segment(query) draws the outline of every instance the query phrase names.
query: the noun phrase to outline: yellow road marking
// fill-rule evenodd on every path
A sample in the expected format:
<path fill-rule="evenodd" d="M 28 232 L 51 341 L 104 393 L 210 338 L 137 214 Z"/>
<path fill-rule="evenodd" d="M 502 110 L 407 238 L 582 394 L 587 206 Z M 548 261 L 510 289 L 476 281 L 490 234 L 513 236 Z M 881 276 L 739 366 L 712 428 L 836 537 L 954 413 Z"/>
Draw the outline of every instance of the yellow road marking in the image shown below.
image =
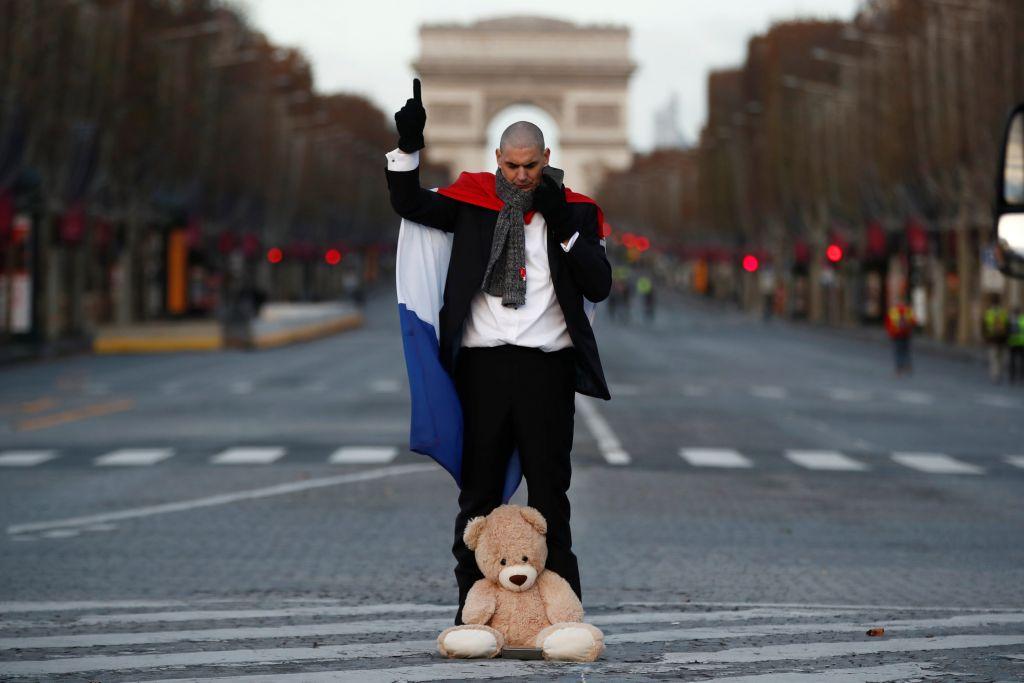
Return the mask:
<path fill-rule="evenodd" d="M 57 405 L 57 402 L 53 399 L 48 397 L 44 397 L 32 401 L 24 402 L 21 405 L 22 412 L 32 414 L 45 411 Z"/>
<path fill-rule="evenodd" d="M 134 401 L 130 399 L 120 399 L 102 403 L 90 405 L 74 409 L 21 421 L 16 427 L 16 431 L 26 431 L 42 429 L 78 420 L 131 410 L 134 406 Z"/>

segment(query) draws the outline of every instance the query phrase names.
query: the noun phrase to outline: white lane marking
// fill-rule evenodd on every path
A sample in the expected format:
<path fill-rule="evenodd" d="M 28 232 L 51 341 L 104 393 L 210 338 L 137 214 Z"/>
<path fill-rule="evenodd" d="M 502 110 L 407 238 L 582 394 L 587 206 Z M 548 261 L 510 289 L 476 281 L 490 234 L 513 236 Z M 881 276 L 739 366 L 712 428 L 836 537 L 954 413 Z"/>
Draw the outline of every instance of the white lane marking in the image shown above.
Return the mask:
<path fill-rule="evenodd" d="M 753 462 L 734 449 L 682 448 L 679 453 L 681 457 L 693 466 L 702 467 L 743 468 L 749 468 L 753 466 Z"/>
<path fill-rule="evenodd" d="M 705 387 L 697 385 L 692 386 L 688 386 L 684 388 L 682 393 L 686 396 L 691 397 L 705 397 L 710 391 Z"/>
<path fill-rule="evenodd" d="M 503 661 L 498 658 L 479 661 L 453 660 L 445 663 L 386 668 L 356 669 L 285 674 L 268 674 L 246 675 L 234 677 L 167 679 L 154 680 L 150 683 L 372 683 L 384 683 L 445 680 L 466 680 L 496 678 L 520 679 L 534 674 L 548 680 L 552 671 L 550 663 L 517 661 Z"/>
<path fill-rule="evenodd" d="M 116 450 L 98 457 L 93 461 L 96 466 L 147 466 L 152 465 L 172 457 L 175 449 L 163 448 L 142 448 L 140 449 L 124 449 Z"/>
<path fill-rule="evenodd" d="M 75 619 L 73 623 L 77 625 L 105 625 L 121 623 L 167 623 L 196 621 L 258 619 L 332 616 L 362 616 L 404 612 L 419 614 L 454 613 L 457 606 L 395 603 L 354 606 L 322 607 L 302 607 L 271 609 L 247 609 L 203 610 L 84 615 Z"/>
<path fill-rule="evenodd" d="M 79 535 L 80 531 L 76 529 L 57 529 L 45 532 L 41 536 L 48 538 L 67 538 Z"/>
<path fill-rule="evenodd" d="M 869 392 L 865 391 L 845 388 L 836 388 L 828 390 L 827 395 L 834 400 L 848 402 L 859 402 L 868 400 L 870 396 Z"/>
<path fill-rule="evenodd" d="M 248 649 L 213 651 L 196 651 L 155 654 L 92 656 L 58 659 L 9 661 L 2 664 L 2 672 L 9 675 L 52 675 L 98 671 L 113 671 L 127 669 L 149 669 L 161 667 L 182 667 L 210 665 L 268 664 L 286 662 L 395 657 L 414 655 L 432 655 L 437 649 L 436 639 L 387 643 L 361 643 L 344 645 L 309 647 Z"/>
<path fill-rule="evenodd" d="M 169 643 L 181 641 L 200 642 L 339 635 L 382 633 L 410 633 L 435 630 L 439 632 L 450 625 L 450 618 L 434 619 L 402 619 L 367 620 L 280 626 L 197 629 L 171 631 L 103 633 L 0 638 L 0 649 L 64 647 L 68 648 Z M 597 625 L 632 625 L 646 623 L 666 623 L 724 621 L 741 621 L 764 618 L 801 618 L 837 616 L 833 613 L 786 610 L 735 610 L 709 612 L 654 612 L 596 615 L 587 621 Z M 289 611 L 287 615 L 262 613 L 255 616 L 238 616 L 247 613 L 224 611 L 213 613 L 219 618 L 228 613 L 233 620 L 312 616 L 337 616 L 328 608 L 307 608 L 302 614 Z M 208 620 L 210 612 L 202 613 L 189 613 L 189 619 L 174 619 L 180 621 Z M 454 613 L 455 606 L 428 606 L 428 613 L 448 611 Z M 101 625 L 110 625 L 112 621 L 104 621 Z"/>
<path fill-rule="evenodd" d="M 398 455 L 398 449 L 394 447 L 343 447 L 336 450 L 329 458 L 329 463 L 340 464 L 381 464 L 391 462 Z"/>
<path fill-rule="evenodd" d="M 415 633 L 429 631 L 439 632 L 451 625 L 451 618 L 425 619 L 420 618 L 382 621 L 364 621 L 266 627 L 199 629 L 172 631 L 105 633 L 7 638 L 0 638 L 0 650 L 22 648 L 65 648 L 117 646 L 187 642 L 222 642 L 238 640 L 367 634 L 397 633 Z"/>
<path fill-rule="evenodd" d="M 580 412 L 589 430 L 595 439 L 602 455 L 607 463 L 613 465 L 628 465 L 632 461 L 631 457 L 623 447 L 606 420 L 599 413 L 591 397 L 576 394 L 576 407 Z"/>
<path fill-rule="evenodd" d="M 14 534 L 75 526 L 86 526 L 92 524 L 144 517 L 269 497 L 330 486 L 372 480 L 392 476 L 433 471 L 436 466 L 427 464 L 400 465 L 354 473 L 280 484 L 262 488 L 215 495 L 202 498 L 180 501 L 104 513 L 47 521 L 16 524 L 7 526 L 7 534 Z"/>
<path fill-rule="evenodd" d="M 370 383 L 371 390 L 377 393 L 397 393 L 400 389 L 400 384 L 397 380 L 391 379 L 377 379 Z"/>
<path fill-rule="evenodd" d="M 867 465 L 851 458 L 840 452 L 832 451 L 788 450 L 785 455 L 788 459 L 796 464 L 809 469 L 816 470 L 841 471 L 862 471 L 869 469 Z"/>
<path fill-rule="evenodd" d="M 928 405 L 934 403 L 934 397 L 927 393 L 916 391 L 899 391 L 895 393 L 896 400 L 906 403 L 916 405 Z"/>
<path fill-rule="evenodd" d="M 779 400 L 787 398 L 788 394 L 787 390 L 785 388 L 777 386 L 755 386 L 750 388 L 750 394 L 755 397 L 764 399 Z"/>
<path fill-rule="evenodd" d="M 0 451 L 0 466 L 27 467 L 34 466 L 56 458 L 55 452 L 51 450 L 35 450 L 13 451 Z"/>
<path fill-rule="evenodd" d="M 944 454 L 930 453 L 896 452 L 892 456 L 893 460 L 902 465 L 920 471 L 932 474 L 968 474 L 979 475 L 984 473 L 983 469 L 977 466 L 963 462 Z"/>
<path fill-rule="evenodd" d="M 59 612 L 96 609 L 125 609 L 162 608 L 184 606 L 188 603 L 181 601 L 114 600 L 116 601 L 72 601 L 68 602 L 56 601 L 20 601 L 0 602 L 0 614 L 24 612 L 44 612 L 55 611 Z"/>
<path fill-rule="evenodd" d="M 239 395 L 250 394 L 253 390 L 253 382 L 246 380 L 232 382 L 230 386 L 230 392 Z"/>
<path fill-rule="evenodd" d="M 797 672 L 782 672 L 715 678 L 716 683 L 817 683 L 821 681 L 834 681 L 838 683 L 894 683 L 900 681 L 920 681 L 937 676 L 943 676 L 945 672 L 936 672 L 934 664 L 898 663 L 871 667 L 862 667 L 851 669 L 827 669 L 811 673 Z M 643 674 L 666 673 L 678 671 L 678 667 L 654 664 L 639 666 L 630 670 L 631 673 Z"/>
<path fill-rule="evenodd" d="M 816 659 L 895 652 L 910 652 L 1012 646 L 1024 644 L 1024 635 L 959 635 L 928 638 L 896 638 L 872 642 L 859 641 L 849 642 L 824 642 L 738 648 L 712 652 L 692 652 L 666 653 L 662 661 L 683 664 L 746 663 L 787 660 L 807 661 Z"/>
<path fill-rule="evenodd" d="M 996 394 L 984 394 L 977 397 L 978 402 L 989 406 L 1003 408 L 1015 408 L 1019 405 L 1017 401 L 1009 397 Z"/>
<path fill-rule="evenodd" d="M 1006 457 L 1006 462 L 1016 467 L 1024 469 L 1024 455 L 1011 455 Z"/>
<path fill-rule="evenodd" d="M 285 453 L 285 449 L 281 447 L 239 447 L 227 449 L 211 457 L 210 462 L 214 464 L 269 464 L 281 458 Z"/>
<path fill-rule="evenodd" d="M 987 613 L 1018 609 L 1017 605 L 998 607 L 973 607 L 930 605 L 923 606 L 917 605 L 857 604 L 801 603 L 744 602 L 710 601 L 680 603 L 660 601 L 652 602 L 638 601 L 622 602 L 619 606 L 656 607 L 677 606 L 684 605 L 689 608 L 698 608 L 707 607 L 785 609 L 816 610 L 821 609 L 851 611 L 933 611 L 975 613 Z"/>
<path fill-rule="evenodd" d="M 686 640 L 726 640 L 732 638 L 773 636 L 782 635 L 862 633 L 868 628 L 877 624 L 869 620 L 857 621 L 778 624 L 732 625 L 725 627 L 715 627 L 667 629 L 606 635 L 606 643 L 647 643 Z M 988 625 L 1024 624 L 1024 613 L 1008 613 L 984 615 L 960 615 L 939 619 L 886 620 L 885 627 L 890 634 L 902 629 L 908 630 L 917 629 L 972 628 Z"/>

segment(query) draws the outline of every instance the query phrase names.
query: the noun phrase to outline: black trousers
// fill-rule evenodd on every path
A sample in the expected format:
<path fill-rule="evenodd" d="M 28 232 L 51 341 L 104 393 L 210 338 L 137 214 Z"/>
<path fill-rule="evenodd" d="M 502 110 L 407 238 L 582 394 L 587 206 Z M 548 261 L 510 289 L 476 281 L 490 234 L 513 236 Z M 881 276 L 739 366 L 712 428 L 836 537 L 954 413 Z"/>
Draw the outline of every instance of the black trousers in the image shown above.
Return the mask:
<path fill-rule="evenodd" d="M 540 511 L 547 521 L 548 568 L 563 577 L 582 599 L 577 559 L 571 549 L 569 489 L 571 475 L 570 452 L 572 447 L 575 391 L 575 352 L 571 348 L 548 353 L 536 349 L 505 345 L 491 348 L 461 348 L 453 373 L 464 416 L 462 482 L 452 550 L 456 560 L 455 574 L 459 589 L 459 608 L 455 620 L 456 626 L 462 623 L 462 608 L 471 586 L 483 576 L 476 563 L 474 554 L 463 542 L 463 532 L 470 519 L 487 514 L 501 504 L 507 462 L 517 448 L 528 491 L 528 505 Z"/>

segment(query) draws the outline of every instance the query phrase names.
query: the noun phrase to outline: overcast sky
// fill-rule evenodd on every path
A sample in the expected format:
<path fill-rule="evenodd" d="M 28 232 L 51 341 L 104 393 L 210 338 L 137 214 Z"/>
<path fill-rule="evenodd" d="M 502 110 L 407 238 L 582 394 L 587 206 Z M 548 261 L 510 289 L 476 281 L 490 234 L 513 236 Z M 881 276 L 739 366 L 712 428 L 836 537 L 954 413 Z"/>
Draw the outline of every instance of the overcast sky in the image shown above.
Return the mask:
<path fill-rule="evenodd" d="M 705 118 L 705 86 L 708 69 L 738 65 L 744 56 L 748 37 L 765 30 L 774 21 L 806 16 L 851 19 L 861 1 L 855 0 L 676 0 L 669 2 L 650 0 L 560 0 L 517 0 L 513 2 L 484 2 L 480 0 L 360 0 L 240 0 L 254 24 L 278 44 L 300 47 L 312 62 L 318 91 L 329 92 L 341 90 L 365 95 L 390 115 L 411 95 L 412 63 L 418 51 L 418 26 L 423 23 L 462 22 L 512 14 L 536 14 L 582 23 L 617 23 L 632 29 L 632 56 L 638 67 L 630 84 L 630 138 L 636 150 L 647 151 L 653 143 L 653 113 L 664 106 L 673 91 L 679 96 L 679 124 L 688 140 L 694 141 Z"/>

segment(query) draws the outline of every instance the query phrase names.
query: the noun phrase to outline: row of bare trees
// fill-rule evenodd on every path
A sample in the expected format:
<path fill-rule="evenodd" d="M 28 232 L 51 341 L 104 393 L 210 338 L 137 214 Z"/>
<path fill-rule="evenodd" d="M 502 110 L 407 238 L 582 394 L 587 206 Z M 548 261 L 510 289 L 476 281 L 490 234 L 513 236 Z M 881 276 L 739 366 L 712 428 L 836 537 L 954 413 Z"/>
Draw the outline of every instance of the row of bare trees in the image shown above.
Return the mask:
<path fill-rule="evenodd" d="M 221 0 L 14 0 L 0 3 L 0 195 L 14 202 L 16 210 L 36 215 L 45 258 L 49 246 L 67 250 L 97 245 L 121 265 L 121 281 L 135 287 L 151 235 L 171 227 L 188 226 L 192 249 L 213 254 L 238 250 L 255 259 L 269 246 L 282 247 L 286 257 L 321 258 L 324 247 L 357 248 L 394 238 L 381 226 L 393 226 L 382 181 L 372 170 L 381 166 L 381 153 L 393 145 L 394 136 L 386 116 L 361 96 L 317 94 L 310 64 L 298 50 L 277 46 L 248 24 L 242 11 Z"/>
<path fill-rule="evenodd" d="M 665 161 L 666 152 L 638 159 L 638 167 L 625 174 L 653 184 L 654 207 L 643 222 L 670 243 L 765 251 L 783 266 L 804 258 L 815 280 L 828 243 L 838 240 L 862 257 L 884 259 L 894 245 L 904 244 L 907 225 L 919 226 L 928 238 L 927 248 L 956 274 L 962 306 L 977 292 L 978 246 L 987 240 L 998 147 L 1008 109 L 1024 97 L 1024 6 L 1017 0 L 869 0 L 851 21 L 786 21 L 750 39 L 743 65 L 708 75 L 708 117 L 696 149 L 677 151 L 674 164 Z M 623 176 L 612 176 L 601 195 L 609 215 L 635 221 L 639 209 L 613 187 Z M 962 333 L 972 323 L 961 315 Z M 688 192 L 671 192 L 672 186 L 687 188 Z"/>
<path fill-rule="evenodd" d="M 224 230 L 254 232 L 264 240 L 375 241 L 387 210 L 381 182 L 367 177 L 366 168 L 380 165 L 380 152 L 394 141 L 385 116 L 361 97 L 316 94 L 310 65 L 299 51 L 275 46 L 248 25 L 240 12 L 216 0 L 17 0 L 0 4 L 0 126 L 3 136 L 0 187 L 35 181 L 47 212 L 59 215 L 82 203 L 89 214 L 132 225 L 154 220 L 174 211 L 200 218 L 212 234 Z"/>

